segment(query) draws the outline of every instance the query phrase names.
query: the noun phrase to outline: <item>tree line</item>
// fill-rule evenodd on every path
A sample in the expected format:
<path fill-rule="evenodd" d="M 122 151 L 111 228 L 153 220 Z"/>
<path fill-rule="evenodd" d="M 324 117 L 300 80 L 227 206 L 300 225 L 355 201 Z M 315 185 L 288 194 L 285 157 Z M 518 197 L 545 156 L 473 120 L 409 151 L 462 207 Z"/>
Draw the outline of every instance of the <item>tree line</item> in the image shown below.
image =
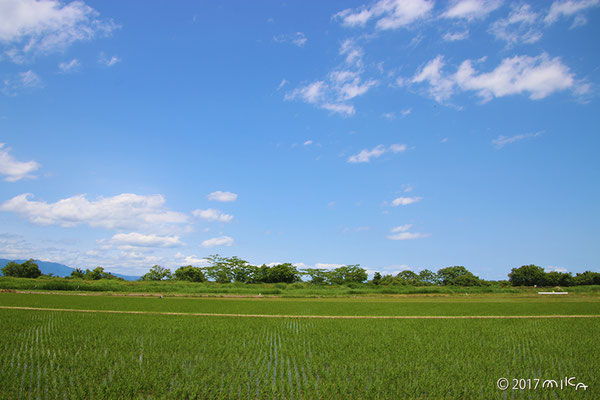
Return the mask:
<path fill-rule="evenodd" d="M 218 283 L 293 283 L 302 281 L 305 276 L 307 282 L 317 285 L 345 285 L 366 283 L 368 278 L 367 271 L 358 264 L 341 266 L 333 269 L 310 268 L 300 269 L 290 263 L 284 263 L 270 266 L 266 265 L 256 266 L 236 256 L 230 257 L 222 257 L 217 254 L 207 257 L 209 265 L 205 267 L 181 266 L 172 273 L 170 269 L 155 265 L 139 279 L 143 281 L 159 281 L 170 280 L 200 282 L 212 281 Z M 600 285 L 600 273 L 588 271 L 574 275 L 568 272 L 546 271 L 541 267 L 534 265 L 525 265 L 518 268 L 513 268 L 508 275 L 508 281 L 488 281 L 480 278 L 462 266 L 453 266 L 440 269 L 436 272 L 424 268 L 418 273 L 407 269 L 394 275 L 390 274 L 384 275 L 375 271 L 373 278 L 368 283 L 379 286 L 399 285 L 420 286 L 485 286 L 496 284 L 518 286 L 557 286 Z M 43 275 L 34 260 L 30 259 L 23 263 L 9 262 L 2 270 L 3 276 L 37 278 Z M 77 268 L 71 272 L 70 279 L 98 280 L 103 279 L 124 279 L 105 271 L 102 267 L 84 270 Z"/>

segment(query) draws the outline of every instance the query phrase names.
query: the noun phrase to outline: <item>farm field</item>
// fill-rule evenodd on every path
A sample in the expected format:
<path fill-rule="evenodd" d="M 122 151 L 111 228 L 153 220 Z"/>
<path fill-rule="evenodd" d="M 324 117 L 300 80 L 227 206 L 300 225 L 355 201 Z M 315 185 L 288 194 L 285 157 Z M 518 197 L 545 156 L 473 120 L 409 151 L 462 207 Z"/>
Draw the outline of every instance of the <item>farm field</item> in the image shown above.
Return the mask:
<path fill-rule="evenodd" d="M 326 399 L 373 398 L 388 399 L 599 398 L 600 351 L 598 346 L 600 318 L 488 319 L 373 319 L 259 318 L 183 315 L 89 313 L 62 311 L 4 309 L 0 310 L 0 398 L 115 398 Z M 526 298 L 504 297 L 459 298 L 293 299 L 236 299 L 150 298 L 39 294 L 0 293 L 0 306 L 86 310 L 239 314 L 349 316 L 435 316 L 600 315 L 597 297 L 561 298 Z M 588 388 L 541 388 L 543 380 L 560 380 L 566 377 L 584 383 Z M 513 379 L 531 379 L 532 389 L 513 389 Z M 499 378 L 509 378 L 510 388 L 504 392 L 496 387 Z"/>

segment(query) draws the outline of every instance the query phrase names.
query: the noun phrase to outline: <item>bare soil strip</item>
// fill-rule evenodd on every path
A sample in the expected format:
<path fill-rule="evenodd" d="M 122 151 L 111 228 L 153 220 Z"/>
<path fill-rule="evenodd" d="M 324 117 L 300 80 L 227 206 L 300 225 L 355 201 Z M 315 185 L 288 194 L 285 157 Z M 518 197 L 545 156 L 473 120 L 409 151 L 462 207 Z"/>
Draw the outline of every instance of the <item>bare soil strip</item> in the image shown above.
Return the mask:
<path fill-rule="evenodd" d="M 255 318 L 294 318 L 317 319 L 534 319 L 557 318 L 600 318 L 600 315 L 515 315 L 493 316 L 484 315 L 468 316 L 461 315 L 459 316 L 358 316 L 336 315 L 331 316 L 321 315 L 291 315 L 247 314 L 200 313 L 163 312 L 151 311 L 131 311 L 109 310 L 95 310 L 73 309 L 49 308 L 26 307 L 14 306 L 0 306 L 0 309 L 19 310 L 49 311 L 89 313 L 132 314 L 165 315 L 188 316 L 238 317 Z"/>

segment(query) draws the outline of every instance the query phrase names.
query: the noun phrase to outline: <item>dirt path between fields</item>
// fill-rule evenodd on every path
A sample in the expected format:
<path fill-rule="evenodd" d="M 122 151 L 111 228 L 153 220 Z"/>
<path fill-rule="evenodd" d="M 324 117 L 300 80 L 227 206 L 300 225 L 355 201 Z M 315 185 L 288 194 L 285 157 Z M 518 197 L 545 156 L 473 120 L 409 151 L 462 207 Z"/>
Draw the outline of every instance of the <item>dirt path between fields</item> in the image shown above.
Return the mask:
<path fill-rule="evenodd" d="M 153 311 L 131 311 L 109 310 L 95 310 L 73 309 L 51 308 L 24 307 L 16 306 L 0 306 L 0 309 L 17 310 L 50 311 L 68 312 L 91 313 L 126 314 L 170 315 L 183 316 L 202 316 L 225 317 L 267 318 L 294 318 L 317 319 L 535 319 L 558 318 L 600 318 L 600 315 L 516 315 L 494 316 L 481 315 L 479 316 L 359 316 L 337 315 L 330 316 L 322 315 L 291 315 L 247 314 L 200 313 L 165 312 Z"/>

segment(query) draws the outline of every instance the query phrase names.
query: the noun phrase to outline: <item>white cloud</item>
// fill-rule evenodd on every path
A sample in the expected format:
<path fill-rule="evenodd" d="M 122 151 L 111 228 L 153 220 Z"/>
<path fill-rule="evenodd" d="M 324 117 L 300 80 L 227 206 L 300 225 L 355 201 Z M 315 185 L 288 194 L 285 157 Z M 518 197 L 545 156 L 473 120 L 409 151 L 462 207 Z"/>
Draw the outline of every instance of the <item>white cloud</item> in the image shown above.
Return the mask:
<path fill-rule="evenodd" d="M 534 43 L 541 39 L 543 33 L 537 28 L 536 24 L 539 18 L 538 14 L 532 11 L 530 5 L 523 4 L 518 6 L 514 6 L 511 12 L 507 18 L 496 20 L 490 27 L 488 31 L 498 39 L 506 42 L 510 46 L 519 43 Z"/>
<path fill-rule="evenodd" d="M 325 90 L 328 88 L 324 81 L 315 81 L 303 87 L 294 89 L 293 91 L 285 95 L 285 100 L 293 100 L 299 98 L 304 101 L 308 103 L 313 104 L 317 103 L 323 99 L 325 95 Z"/>
<path fill-rule="evenodd" d="M 452 5 L 441 15 L 446 18 L 457 18 L 470 20 L 484 18 L 490 13 L 496 9 L 501 5 L 501 1 L 497 0 L 456 0 L 452 2 Z"/>
<path fill-rule="evenodd" d="M 32 71 L 33 70 L 29 70 L 17 74 L 4 80 L 3 82 L 4 84 L 3 93 L 8 96 L 14 96 L 20 91 L 24 89 L 30 89 L 43 87 L 43 83 L 39 75 Z"/>
<path fill-rule="evenodd" d="M 293 34 L 292 34 L 273 36 L 273 40 L 278 43 L 291 43 L 299 47 L 302 47 L 306 44 L 307 40 L 306 35 L 302 32 L 297 32 Z"/>
<path fill-rule="evenodd" d="M 178 236 L 160 236 L 153 234 L 143 234 L 135 232 L 129 233 L 119 233 L 114 235 L 110 240 L 110 242 L 116 245 L 123 246 L 155 247 L 173 247 L 182 245 Z"/>
<path fill-rule="evenodd" d="M 98 59 L 99 63 L 108 67 L 111 67 L 115 65 L 121 61 L 121 60 L 118 56 L 114 56 L 108 57 L 103 53 L 101 53 Z"/>
<path fill-rule="evenodd" d="M 429 234 L 419 233 L 406 232 L 403 232 L 399 233 L 387 236 L 388 239 L 395 240 L 409 240 L 425 238 L 426 238 L 432 235 Z"/>
<path fill-rule="evenodd" d="M 313 142 L 312 140 L 306 140 L 303 144 L 304 146 L 308 146 L 314 143 Z"/>
<path fill-rule="evenodd" d="M 76 41 L 89 40 L 97 36 L 106 36 L 119 27 L 113 22 L 100 20 L 98 12 L 81 1 L 75 1 L 65 4 L 55 0 L 3 0 L 0 9 L 0 42 L 11 47 L 5 53 L 15 62 L 24 62 L 27 55 L 39 53 L 49 53 L 63 50 Z"/>
<path fill-rule="evenodd" d="M 569 17 L 575 15 L 575 26 L 579 26 L 586 23 L 585 16 L 582 15 L 582 12 L 587 9 L 600 5 L 600 0 L 568 0 L 566 1 L 555 1 L 553 2 L 549 11 L 543 21 L 547 24 L 552 24 L 562 17 Z"/>
<path fill-rule="evenodd" d="M 208 200 L 210 200 L 222 202 L 235 202 L 238 196 L 236 193 L 219 191 L 216 191 L 211 193 L 207 196 Z"/>
<path fill-rule="evenodd" d="M 202 246 L 207 248 L 211 247 L 220 246 L 229 246 L 233 245 L 234 241 L 234 239 L 228 236 L 219 236 L 221 237 L 217 237 L 206 240 L 201 243 Z"/>
<path fill-rule="evenodd" d="M 371 158 L 377 158 L 384 154 L 388 152 L 395 153 L 403 152 L 407 150 L 407 146 L 404 144 L 393 144 L 386 148 L 385 146 L 380 144 L 372 149 L 364 149 L 357 154 L 350 156 L 347 161 L 350 163 L 361 163 L 370 162 Z"/>
<path fill-rule="evenodd" d="M 393 228 L 391 229 L 391 233 L 405 232 L 409 230 L 412 226 L 412 224 L 404 224 L 406 225 L 401 225 Z"/>
<path fill-rule="evenodd" d="M 19 161 L 9 154 L 10 148 L 5 147 L 5 143 L 0 143 L 0 175 L 4 175 L 4 180 L 8 182 L 14 182 L 26 178 L 35 178 L 35 176 L 30 174 L 40 168 L 40 164 L 34 161 L 29 161 L 25 162 Z"/>
<path fill-rule="evenodd" d="M 460 41 L 469 38 L 469 30 L 464 30 L 466 31 L 458 32 L 448 32 L 444 34 L 443 39 L 446 41 Z"/>
<path fill-rule="evenodd" d="M 454 82 L 450 79 L 442 75 L 442 69 L 445 64 L 443 60 L 443 56 L 439 55 L 437 57 L 426 64 L 411 80 L 412 83 L 418 83 L 429 82 L 429 94 L 437 101 L 441 103 L 449 98 L 453 94 Z"/>
<path fill-rule="evenodd" d="M 351 116 L 355 114 L 355 109 L 353 105 L 351 105 L 340 103 L 325 103 L 320 105 L 320 107 L 333 113 L 339 114 L 345 116 Z"/>
<path fill-rule="evenodd" d="M 206 266 L 210 264 L 210 261 L 204 258 L 199 258 L 195 255 L 185 256 L 181 253 L 177 253 L 175 256 L 179 261 L 180 264 L 199 266 Z"/>
<path fill-rule="evenodd" d="M 425 18 L 433 8 L 434 2 L 427 0 L 380 0 L 368 7 L 363 6 L 358 9 L 346 9 L 334 15 L 334 19 L 339 19 L 343 25 L 348 27 L 365 26 L 368 21 L 372 19 L 377 19 L 376 28 L 384 30 L 404 27 L 418 20 Z"/>
<path fill-rule="evenodd" d="M 345 266 L 345 264 L 324 263 L 317 263 L 313 266 L 316 268 L 329 269 L 334 269 Z"/>
<path fill-rule="evenodd" d="M 234 219 L 233 215 L 228 214 L 224 213 L 219 210 L 209 208 L 209 209 L 202 210 L 198 209 L 193 211 L 192 214 L 197 217 L 210 221 L 230 222 Z"/>
<path fill-rule="evenodd" d="M 495 69 L 486 73 L 479 73 L 474 69 L 472 60 L 466 60 L 462 62 L 455 74 L 444 74 L 442 70 L 444 63 L 442 56 L 438 56 L 425 65 L 411 80 L 412 84 L 428 83 L 428 93 L 439 102 L 443 102 L 452 96 L 457 90 L 468 91 L 473 91 L 486 102 L 494 98 L 518 94 L 529 94 L 530 99 L 535 100 L 544 98 L 556 92 L 570 89 L 576 94 L 584 94 L 586 87 L 584 83 L 576 81 L 569 68 L 561 62 L 560 58 L 550 58 L 545 52 L 536 57 L 524 56 L 517 56 L 503 59 Z"/>
<path fill-rule="evenodd" d="M 506 145 L 525 139 L 540 136 L 543 132 L 537 132 L 535 133 L 521 134 L 508 137 L 501 135 L 497 138 L 491 141 L 498 149 L 500 149 Z"/>
<path fill-rule="evenodd" d="M 549 267 L 544 268 L 545 272 L 549 273 L 550 272 L 554 272 L 567 273 L 568 271 L 568 269 L 560 267 L 551 266 L 547 266 Z"/>
<path fill-rule="evenodd" d="M 350 65 L 358 67 L 362 67 L 362 59 L 364 55 L 364 51 L 361 47 L 357 45 L 355 41 L 351 39 L 346 39 L 341 45 L 339 51 L 339 55 L 345 55 L 345 62 Z"/>
<path fill-rule="evenodd" d="M 162 195 L 152 195 L 146 196 L 127 193 L 105 198 L 101 196 L 94 201 L 89 201 L 83 194 L 60 200 L 54 203 L 30 200 L 31 194 L 27 193 L 13 197 L 0 205 L 0 211 L 10 211 L 21 215 L 34 224 L 45 225 L 57 225 L 65 227 L 72 227 L 84 224 L 94 227 L 113 229 L 135 229 L 139 228 L 154 229 L 170 225 L 188 223 L 188 216 L 182 213 L 166 210 L 164 206 L 165 200 Z"/>
<path fill-rule="evenodd" d="M 75 71 L 79 68 L 81 64 L 80 63 L 77 59 L 72 59 L 71 61 L 67 62 L 62 62 L 59 64 L 59 68 L 62 73 L 67 73 Z"/>
<path fill-rule="evenodd" d="M 392 201 L 392 206 L 397 206 L 401 205 L 403 206 L 418 202 L 422 200 L 424 198 L 420 197 L 398 197 Z"/>
<path fill-rule="evenodd" d="M 279 90 L 283 88 L 283 87 L 289 83 L 290 82 L 285 79 L 282 79 L 282 80 L 278 86 L 277 90 Z"/>

